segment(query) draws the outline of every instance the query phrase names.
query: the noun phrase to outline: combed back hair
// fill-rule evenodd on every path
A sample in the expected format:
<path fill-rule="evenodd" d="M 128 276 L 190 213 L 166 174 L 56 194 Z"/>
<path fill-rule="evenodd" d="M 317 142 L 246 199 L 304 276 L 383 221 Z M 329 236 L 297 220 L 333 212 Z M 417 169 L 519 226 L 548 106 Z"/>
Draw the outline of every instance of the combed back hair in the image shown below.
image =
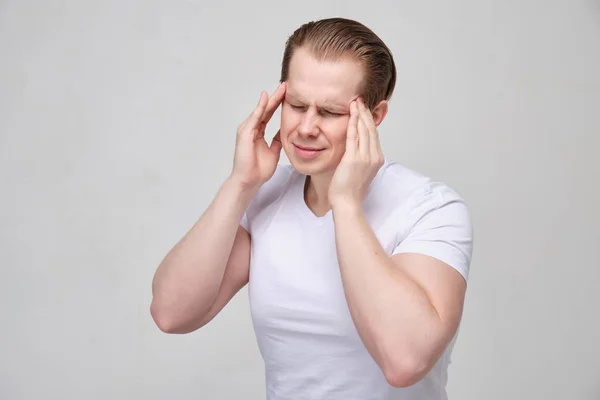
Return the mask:
<path fill-rule="evenodd" d="M 337 61 L 344 58 L 349 58 L 358 62 L 362 67 L 364 72 L 359 94 L 364 98 L 366 103 L 371 110 L 382 100 L 389 100 L 394 90 L 396 81 L 396 69 L 392 54 L 389 49 L 379 37 L 371 30 L 357 21 L 341 18 L 330 18 L 309 22 L 299 27 L 286 41 L 281 70 L 281 82 L 288 80 L 290 62 L 296 49 L 303 47 L 316 59 L 320 61 Z"/>

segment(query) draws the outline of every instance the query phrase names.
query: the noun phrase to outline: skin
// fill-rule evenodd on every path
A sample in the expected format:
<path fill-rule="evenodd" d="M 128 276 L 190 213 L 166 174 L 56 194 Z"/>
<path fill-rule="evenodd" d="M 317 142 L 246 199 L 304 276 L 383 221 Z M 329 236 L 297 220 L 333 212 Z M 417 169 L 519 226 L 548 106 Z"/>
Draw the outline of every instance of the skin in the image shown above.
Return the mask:
<path fill-rule="evenodd" d="M 152 284 L 152 300 L 150 312 L 154 321 L 161 331 L 172 334 L 185 334 L 195 331 L 210 322 L 241 288 L 248 284 L 251 239 L 249 234 L 239 223 L 260 186 L 272 177 L 280 156 L 281 146 L 279 135 L 275 136 L 270 145 L 265 141 L 264 134 L 266 125 L 281 102 L 285 93 L 285 84 L 281 84 L 271 97 L 262 91 L 258 103 L 251 115 L 238 126 L 234 159 L 232 171 L 219 190 L 214 199 L 199 219 L 165 256 L 155 272 Z"/>
<path fill-rule="evenodd" d="M 362 72 L 359 65 L 347 58 L 335 63 L 318 61 L 302 48 L 293 56 L 282 113 L 281 136 L 284 150 L 296 170 L 311 176 L 306 191 L 305 202 L 319 216 L 332 208 L 334 219 L 337 250 L 344 290 L 353 320 L 362 340 L 391 385 L 399 387 L 409 386 L 419 381 L 431 370 L 456 332 L 462 313 L 466 283 L 457 271 L 439 260 L 420 254 L 400 254 L 390 257 L 386 255 L 364 216 L 361 205 L 369 185 L 384 162 L 377 128 L 387 114 L 388 102 L 382 101 L 372 111 L 366 108 L 358 93 Z M 293 145 L 297 144 L 324 149 L 316 158 L 304 160 L 295 155 Z M 322 113 L 323 108 L 340 114 Z M 334 111 L 330 104 L 340 105 Z"/>
<path fill-rule="evenodd" d="M 346 150 L 346 136 L 350 119 L 351 103 L 358 98 L 363 73 L 362 66 L 349 57 L 336 62 L 321 62 L 312 57 L 308 51 L 300 47 L 294 54 L 290 63 L 289 74 L 286 84 L 286 92 L 281 113 L 281 139 L 283 147 L 293 167 L 301 173 L 310 176 L 305 190 L 307 205 L 318 215 L 323 215 L 331 208 L 330 184 L 334 174 Z M 323 149 L 317 157 L 309 160 L 296 156 L 295 145 L 306 147 Z M 372 112 L 375 124 L 379 125 L 387 114 L 388 105 L 386 101 L 381 101 Z M 331 194 L 342 194 L 337 187 L 333 187 Z"/>
<path fill-rule="evenodd" d="M 366 348 L 380 367 L 390 385 L 397 387 L 410 386 L 422 379 L 433 367 L 456 332 L 462 314 L 466 283 L 457 271 L 439 260 L 420 254 L 400 254 L 387 256 L 363 214 L 361 205 L 367 189 L 383 162 L 377 128 L 387 114 L 388 104 L 383 100 L 372 110 L 367 109 L 358 92 L 363 73 L 357 63 L 347 58 L 334 62 L 319 62 L 303 49 L 298 49 L 291 61 L 289 78 L 269 97 L 263 92 L 256 108 L 246 121 L 239 125 L 233 171 L 207 210 L 186 236 L 172 249 L 157 270 L 153 284 L 152 314 L 161 330 L 171 333 L 188 333 L 208 323 L 248 281 L 251 237 L 239 224 L 245 209 L 260 186 L 274 174 L 282 147 L 296 171 L 310 176 L 305 192 L 305 201 L 315 214 L 322 215 L 331 209 L 334 221 L 336 245 L 343 286 L 353 321 Z M 269 146 L 264 138 L 264 130 L 274 111 L 282 105 L 280 131 Z M 295 145 L 321 149 L 317 157 L 308 160 L 297 156 Z"/>

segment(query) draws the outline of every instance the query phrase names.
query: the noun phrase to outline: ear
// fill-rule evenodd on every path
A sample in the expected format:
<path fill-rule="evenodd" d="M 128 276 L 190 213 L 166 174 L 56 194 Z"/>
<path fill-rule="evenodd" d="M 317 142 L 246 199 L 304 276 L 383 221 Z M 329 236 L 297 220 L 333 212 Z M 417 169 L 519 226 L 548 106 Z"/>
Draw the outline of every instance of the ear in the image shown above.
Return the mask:
<path fill-rule="evenodd" d="M 388 110 L 388 102 L 385 100 L 381 100 L 375 107 L 372 112 L 374 122 L 376 127 L 379 126 L 384 119 L 387 114 Z"/>

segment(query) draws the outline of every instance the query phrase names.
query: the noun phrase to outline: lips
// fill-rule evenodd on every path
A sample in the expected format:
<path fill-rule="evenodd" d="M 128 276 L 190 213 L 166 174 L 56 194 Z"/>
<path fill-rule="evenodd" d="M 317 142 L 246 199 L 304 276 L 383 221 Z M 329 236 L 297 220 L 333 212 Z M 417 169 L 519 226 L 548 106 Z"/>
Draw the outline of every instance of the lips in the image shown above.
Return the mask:
<path fill-rule="evenodd" d="M 293 144 L 297 147 L 302 150 L 311 151 L 319 151 L 323 150 L 322 148 L 318 148 L 303 146 L 295 144 Z"/>
<path fill-rule="evenodd" d="M 312 147 L 306 147 L 294 144 L 295 154 L 299 157 L 305 159 L 311 159 L 316 157 L 320 154 L 323 149 L 316 148 Z"/>

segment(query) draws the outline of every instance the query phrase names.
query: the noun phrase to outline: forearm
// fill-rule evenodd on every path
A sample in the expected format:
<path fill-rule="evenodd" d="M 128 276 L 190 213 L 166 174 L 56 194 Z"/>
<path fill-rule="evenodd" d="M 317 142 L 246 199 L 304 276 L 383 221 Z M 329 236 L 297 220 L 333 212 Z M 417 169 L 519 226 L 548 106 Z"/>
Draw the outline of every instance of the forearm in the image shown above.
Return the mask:
<path fill-rule="evenodd" d="M 422 361 L 429 358 L 429 354 L 436 350 L 432 346 L 439 334 L 440 319 L 424 290 L 400 269 L 395 266 L 390 258 L 384 251 L 364 216 L 359 206 L 345 205 L 333 209 L 337 250 L 343 284 L 349 308 L 357 329 L 365 345 L 384 372 L 395 371 L 418 370 Z"/>
<path fill-rule="evenodd" d="M 159 266 L 155 274 L 152 287 L 153 295 L 152 310 L 154 315 L 166 316 L 170 319 L 184 322 L 191 318 L 199 318 L 209 310 L 218 292 L 232 248 L 238 227 L 245 211 L 256 192 L 244 190 L 230 179 L 224 183 L 208 208 L 190 230 L 169 252 Z"/>

